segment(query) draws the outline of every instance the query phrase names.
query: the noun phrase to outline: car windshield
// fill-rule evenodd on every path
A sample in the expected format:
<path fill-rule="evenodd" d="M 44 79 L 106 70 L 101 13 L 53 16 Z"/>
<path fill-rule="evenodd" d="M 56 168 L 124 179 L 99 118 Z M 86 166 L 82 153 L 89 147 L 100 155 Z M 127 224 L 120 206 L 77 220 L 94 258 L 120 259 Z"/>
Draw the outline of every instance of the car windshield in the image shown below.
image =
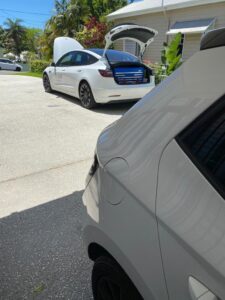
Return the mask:
<path fill-rule="evenodd" d="M 131 54 L 125 52 L 113 50 L 107 50 L 106 52 L 106 56 L 109 62 L 111 63 L 128 62 L 139 62 L 139 59 L 135 56 Z M 101 56 L 103 56 L 104 50 L 102 49 L 91 49 L 89 50 Z"/>

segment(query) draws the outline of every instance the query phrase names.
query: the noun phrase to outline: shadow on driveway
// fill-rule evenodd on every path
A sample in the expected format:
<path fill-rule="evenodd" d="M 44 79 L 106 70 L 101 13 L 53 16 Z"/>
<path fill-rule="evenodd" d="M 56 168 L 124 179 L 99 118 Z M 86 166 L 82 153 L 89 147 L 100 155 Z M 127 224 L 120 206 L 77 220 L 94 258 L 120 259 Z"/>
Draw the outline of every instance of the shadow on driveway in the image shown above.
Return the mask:
<path fill-rule="evenodd" d="M 101 104 L 99 104 L 96 108 L 92 109 L 97 113 L 112 115 L 121 115 L 127 112 L 136 102 L 117 102 L 119 103 Z M 54 93 L 57 97 L 78 105 L 81 106 L 80 102 L 77 98 L 58 92 L 54 91 Z"/>
<path fill-rule="evenodd" d="M 47 203 L 22 212 L 13 214 L 0 220 L 0 264 L 1 268 L 0 277 L 0 299 L 8 300 L 27 299 L 62 299 L 87 300 L 92 299 L 90 285 L 91 263 L 87 257 L 83 246 L 81 234 L 85 212 L 81 199 L 83 191 L 78 191 L 70 195 Z"/>

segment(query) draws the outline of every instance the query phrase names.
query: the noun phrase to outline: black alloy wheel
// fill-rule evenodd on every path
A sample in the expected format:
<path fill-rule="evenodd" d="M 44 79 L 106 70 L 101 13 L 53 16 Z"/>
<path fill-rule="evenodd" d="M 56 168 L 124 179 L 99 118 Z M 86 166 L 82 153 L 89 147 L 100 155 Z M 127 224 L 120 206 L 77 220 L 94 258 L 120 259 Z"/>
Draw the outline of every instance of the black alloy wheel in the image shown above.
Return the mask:
<path fill-rule="evenodd" d="M 50 93 L 54 90 L 52 90 L 49 78 L 47 74 L 44 74 L 43 77 L 43 85 L 46 92 Z"/>
<path fill-rule="evenodd" d="M 93 96 L 91 89 L 89 85 L 85 80 L 84 82 L 82 82 L 80 86 L 79 93 L 81 104 L 84 108 L 90 109 L 96 106 L 96 103 Z"/>
<path fill-rule="evenodd" d="M 116 261 L 109 257 L 103 256 L 97 258 L 94 264 L 92 275 L 92 285 L 94 300 L 143 300 L 143 299 L 132 282 Z"/>

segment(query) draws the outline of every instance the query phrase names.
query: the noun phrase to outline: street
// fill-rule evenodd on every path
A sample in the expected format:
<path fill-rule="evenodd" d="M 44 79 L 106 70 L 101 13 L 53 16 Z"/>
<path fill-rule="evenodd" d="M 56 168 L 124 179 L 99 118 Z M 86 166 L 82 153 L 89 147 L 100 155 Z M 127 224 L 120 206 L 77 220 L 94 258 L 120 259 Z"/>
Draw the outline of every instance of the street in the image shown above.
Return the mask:
<path fill-rule="evenodd" d="M 27 299 L 91 299 L 90 277 L 91 273 L 91 263 L 86 255 L 82 240 L 82 230 L 85 214 L 81 199 L 84 188 L 85 177 L 92 162 L 97 137 L 103 128 L 117 119 L 133 105 L 131 104 L 120 104 L 101 106 L 92 111 L 82 108 L 76 99 L 58 93 L 48 94 L 44 92 L 41 79 L 21 76 L 0 75 L 0 221 L 0 299 L 8 300 Z"/>

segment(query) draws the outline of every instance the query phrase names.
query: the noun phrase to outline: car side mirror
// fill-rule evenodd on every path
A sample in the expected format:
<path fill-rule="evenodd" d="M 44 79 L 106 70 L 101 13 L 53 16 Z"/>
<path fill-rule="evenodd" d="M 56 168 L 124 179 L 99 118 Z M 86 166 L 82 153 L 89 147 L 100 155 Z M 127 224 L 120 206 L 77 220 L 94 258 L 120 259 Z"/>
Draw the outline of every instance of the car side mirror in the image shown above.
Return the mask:
<path fill-rule="evenodd" d="M 56 67 L 56 65 L 53 61 L 51 64 L 52 67 Z"/>

